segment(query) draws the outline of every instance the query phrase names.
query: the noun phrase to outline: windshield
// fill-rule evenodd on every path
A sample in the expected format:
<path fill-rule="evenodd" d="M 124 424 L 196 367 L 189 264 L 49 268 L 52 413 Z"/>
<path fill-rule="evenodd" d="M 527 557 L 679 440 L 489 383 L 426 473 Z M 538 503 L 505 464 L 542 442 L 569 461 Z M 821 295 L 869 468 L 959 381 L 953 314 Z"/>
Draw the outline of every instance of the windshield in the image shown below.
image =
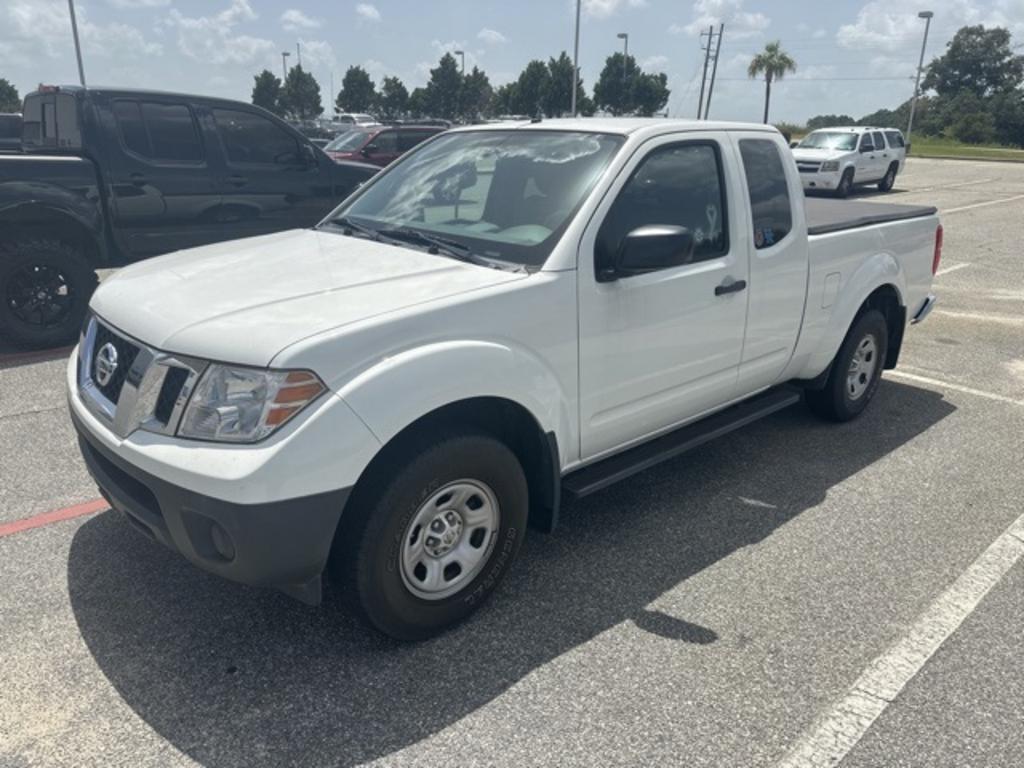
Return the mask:
<path fill-rule="evenodd" d="M 847 151 L 853 151 L 856 147 L 858 138 L 857 134 L 845 132 L 812 132 L 799 143 L 798 148 L 829 149 Z"/>
<path fill-rule="evenodd" d="M 582 132 L 494 130 L 445 134 L 410 153 L 370 184 L 364 193 L 332 214 L 332 219 L 346 219 L 375 230 L 412 229 L 444 237 L 483 257 L 526 266 L 538 266 L 544 263 L 557 239 L 623 142 L 623 137 Z"/>
<path fill-rule="evenodd" d="M 360 149 L 366 142 L 369 135 L 366 131 L 358 130 L 350 130 L 339 135 L 332 140 L 326 145 L 325 150 L 344 152 L 351 152 Z"/>

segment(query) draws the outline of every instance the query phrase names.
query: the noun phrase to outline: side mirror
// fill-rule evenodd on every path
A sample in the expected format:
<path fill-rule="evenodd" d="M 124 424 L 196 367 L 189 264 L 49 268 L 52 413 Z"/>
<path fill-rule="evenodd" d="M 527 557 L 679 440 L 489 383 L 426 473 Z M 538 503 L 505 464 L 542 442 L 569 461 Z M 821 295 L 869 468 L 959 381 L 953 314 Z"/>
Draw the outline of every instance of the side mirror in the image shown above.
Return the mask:
<path fill-rule="evenodd" d="M 798 147 L 799 143 L 799 141 L 790 141 L 789 144 L 790 148 L 794 148 Z"/>
<path fill-rule="evenodd" d="M 684 227 L 673 225 L 644 225 L 629 232 L 623 240 L 615 257 L 612 275 L 606 276 L 611 279 L 626 277 L 686 264 L 692 259 L 695 245 L 691 232 Z"/>
<path fill-rule="evenodd" d="M 312 144 L 304 144 L 302 151 L 302 158 L 306 165 L 315 167 L 318 163 L 317 150 Z"/>
<path fill-rule="evenodd" d="M 365 146 L 360 150 L 360 154 L 364 157 L 370 157 L 373 153 L 377 151 L 378 147 L 372 143 Z"/>

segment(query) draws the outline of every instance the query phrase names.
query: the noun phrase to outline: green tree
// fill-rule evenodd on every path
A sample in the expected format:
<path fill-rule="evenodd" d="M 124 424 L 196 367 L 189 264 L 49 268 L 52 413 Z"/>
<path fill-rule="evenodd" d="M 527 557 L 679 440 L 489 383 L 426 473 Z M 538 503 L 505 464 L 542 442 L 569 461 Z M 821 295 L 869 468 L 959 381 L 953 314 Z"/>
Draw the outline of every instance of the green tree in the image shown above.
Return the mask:
<path fill-rule="evenodd" d="M 998 94 L 992 98 L 991 110 L 994 121 L 996 140 L 1004 144 L 1019 146 L 1024 146 L 1024 92 L 1019 89 Z"/>
<path fill-rule="evenodd" d="M 631 93 L 635 111 L 637 115 L 649 117 L 662 110 L 668 101 L 670 91 L 667 86 L 667 75 L 663 73 L 654 74 L 641 72 L 636 75 L 633 82 Z"/>
<path fill-rule="evenodd" d="M 634 57 L 616 53 L 608 57 L 594 87 L 594 100 L 597 107 L 617 116 L 630 113 L 634 110 L 633 87 L 638 69 Z"/>
<path fill-rule="evenodd" d="M 406 87 L 398 77 L 385 77 L 382 82 L 378 101 L 378 105 L 382 115 L 387 119 L 394 119 L 404 115 L 408 108 L 409 93 Z"/>
<path fill-rule="evenodd" d="M 950 42 L 944 55 L 933 60 L 929 66 L 923 84 L 924 90 L 934 90 L 941 97 L 951 97 L 964 90 L 969 91 L 980 97 L 984 97 L 1018 88 L 1024 81 L 1024 56 L 1015 55 L 1011 46 L 1011 35 L 1007 29 L 999 28 L 986 29 L 983 25 L 962 27 Z"/>
<path fill-rule="evenodd" d="M 488 113 L 493 96 L 493 90 L 486 74 L 475 65 L 471 72 L 464 76 L 462 84 L 462 90 L 460 102 L 461 112 L 464 119 L 471 121 Z"/>
<path fill-rule="evenodd" d="M 418 87 L 413 90 L 408 99 L 407 106 L 407 112 L 414 117 L 430 117 L 429 102 L 426 88 Z"/>
<path fill-rule="evenodd" d="M 544 113 L 550 117 L 557 117 L 571 114 L 572 100 L 573 62 L 566 52 L 562 51 L 558 58 L 550 58 L 547 64 L 548 74 L 548 86 L 543 96 Z M 577 76 L 576 80 L 577 100 L 577 108 L 579 109 L 581 99 L 585 97 L 582 80 Z"/>
<path fill-rule="evenodd" d="M 321 102 L 320 88 L 314 77 L 309 73 L 305 72 L 301 65 L 296 65 L 289 71 L 281 92 L 280 102 L 285 113 L 299 120 L 305 120 L 317 117 L 324 111 Z"/>
<path fill-rule="evenodd" d="M 840 126 L 850 126 L 855 125 L 857 121 L 853 117 L 843 114 L 838 115 L 833 114 L 814 116 L 808 120 L 806 126 L 807 130 L 811 131 L 826 128 Z"/>
<path fill-rule="evenodd" d="M 782 49 L 779 40 L 767 44 L 764 50 L 753 58 L 748 68 L 748 76 L 753 79 L 763 75 L 766 88 L 765 92 L 764 123 L 768 124 L 772 81 L 784 79 L 785 74 L 796 72 L 796 62 Z"/>
<path fill-rule="evenodd" d="M 281 80 L 268 70 L 264 70 L 258 75 L 254 76 L 254 85 L 251 98 L 253 104 L 279 115 L 283 114 L 281 102 Z"/>
<path fill-rule="evenodd" d="M 373 108 L 376 102 L 377 96 L 375 85 L 366 70 L 359 66 L 350 66 L 347 71 L 342 81 L 342 86 L 336 98 L 336 104 L 340 111 L 355 112 L 365 112 Z"/>
<path fill-rule="evenodd" d="M 516 98 L 515 93 L 515 83 L 508 83 L 500 86 L 493 91 L 492 102 L 489 110 L 491 114 L 499 116 L 506 116 L 514 114 L 513 107 Z"/>
<path fill-rule="evenodd" d="M 455 59 L 450 53 L 445 53 L 441 58 L 437 67 L 430 70 L 430 78 L 426 87 L 426 108 L 435 117 L 453 120 L 457 117 L 459 112 L 462 81 L 462 77 Z"/>
<path fill-rule="evenodd" d="M 22 104 L 21 99 L 15 86 L 5 79 L 0 78 L 0 112 L 9 113 L 15 113 L 21 111 Z"/>
<path fill-rule="evenodd" d="M 544 112 L 544 100 L 550 86 L 550 73 L 545 63 L 539 60 L 531 60 L 520 74 L 512 93 L 511 109 L 513 113 L 532 117 Z"/>

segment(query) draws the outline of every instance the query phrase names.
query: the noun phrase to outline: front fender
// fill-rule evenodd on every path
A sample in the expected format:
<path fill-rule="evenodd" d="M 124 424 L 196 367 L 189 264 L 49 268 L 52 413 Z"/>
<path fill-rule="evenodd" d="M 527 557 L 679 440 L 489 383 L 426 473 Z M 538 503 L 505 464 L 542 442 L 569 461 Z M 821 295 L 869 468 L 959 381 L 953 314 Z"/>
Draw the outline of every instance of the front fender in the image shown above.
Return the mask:
<path fill-rule="evenodd" d="M 427 344 L 395 355 L 364 371 L 336 391 L 361 418 L 383 445 L 406 427 L 421 417 L 446 405 L 472 398 L 493 397 L 507 399 L 524 407 L 535 419 L 544 432 L 556 434 L 563 467 L 567 446 L 579 445 L 570 415 L 575 405 L 552 370 L 540 358 L 524 349 L 505 342 L 481 340 L 459 340 Z"/>
<path fill-rule="evenodd" d="M 825 370 L 835 356 L 860 308 L 871 293 L 884 285 L 891 285 L 895 288 L 901 305 L 905 306 L 906 286 L 906 277 L 898 261 L 890 252 L 879 252 L 868 258 L 858 267 L 841 288 L 831 314 L 805 369 L 811 373 L 808 379 Z"/>

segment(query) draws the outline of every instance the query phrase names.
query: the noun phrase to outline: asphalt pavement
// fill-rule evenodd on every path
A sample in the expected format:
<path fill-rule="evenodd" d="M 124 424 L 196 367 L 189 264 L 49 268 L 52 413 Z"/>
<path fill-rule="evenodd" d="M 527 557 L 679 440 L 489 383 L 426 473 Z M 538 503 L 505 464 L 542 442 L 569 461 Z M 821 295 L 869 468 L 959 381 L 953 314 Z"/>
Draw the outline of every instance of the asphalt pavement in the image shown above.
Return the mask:
<path fill-rule="evenodd" d="M 550 536 L 531 533 L 515 567 L 490 604 L 468 623 L 426 644 L 402 645 L 377 636 L 346 614 L 334 588 L 321 608 L 309 608 L 276 593 L 241 587 L 202 573 L 139 534 L 111 510 L 79 514 L 98 495 L 81 464 L 64 404 L 64 353 L 0 358 L 0 527 L 71 506 L 77 516 L 0 536 L 0 766 L 342 766 L 362 764 L 413 766 L 777 766 L 835 716 L 865 671 L 900 647 L 994 544 L 1024 512 L 1024 281 L 1020 245 L 1024 203 L 1024 165 L 913 159 L 891 195 L 860 194 L 861 199 L 935 204 L 944 215 L 945 251 L 935 289 L 941 301 L 926 322 L 907 332 L 900 369 L 889 373 L 864 418 L 842 426 L 821 423 L 797 406 L 565 509 L 561 527 Z M 1021 766 L 1024 757 L 1024 559 L 980 588 L 928 654 L 903 667 L 905 683 L 858 726 L 842 767 Z"/>

